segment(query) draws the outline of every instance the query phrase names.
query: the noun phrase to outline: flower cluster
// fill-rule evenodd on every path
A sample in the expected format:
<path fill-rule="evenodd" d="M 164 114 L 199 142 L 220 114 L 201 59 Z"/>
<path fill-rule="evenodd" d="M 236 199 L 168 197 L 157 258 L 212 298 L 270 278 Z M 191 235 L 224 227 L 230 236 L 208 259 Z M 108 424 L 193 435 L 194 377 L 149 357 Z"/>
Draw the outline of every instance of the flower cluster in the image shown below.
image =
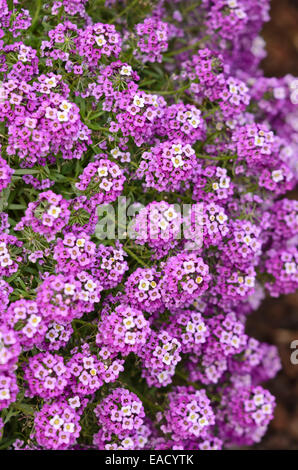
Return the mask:
<path fill-rule="evenodd" d="M 49 190 L 49 191 L 40 193 L 37 201 L 29 203 L 24 216 L 14 229 L 18 230 L 22 230 L 26 227 L 30 226 L 34 232 L 42 234 L 49 242 L 54 239 L 56 234 L 60 232 L 67 223 L 70 216 L 70 212 L 68 208 L 69 202 L 62 198 L 62 196 L 58 194 L 58 195 Z"/>
<path fill-rule="evenodd" d="M 77 14 L 84 17 L 86 14 L 84 7 L 85 3 L 86 4 L 87 0 L 67 0 L 57 1 L 55 0 L 51 11 L 53 15 L 57 14 L 57 13 L 62 6 L 64 7 L 66 13 L 67 13 L 71 16 L 73 16 Z"/>
<path fill-rule="evenodd" d="M 101 317 L 98 326 L 98 333 L 96 337 L 96 343 L 100 346 L 104 345 L 111 353 L 120 353 L 125 356 L 132 352 L 138 354 L 146 343 L 150 331 L 148 322 L 144 317 L 142 312 L 125 304 L 120 304 L 110 313 L 108 307 L 101 311 Z"/>
<path fill-rule="evenodd" d="M 137 46 L 141 53 L 141 58 L 145 63 L 146 61 L 153 62 L 162 62 L 162 53 L 168 49 L 168 27 L 167 23 L 166 23 L 154 18 L 146 18 L 144 22 L 136 25 L 136 34 L 138 38 Z"/>
<path fill-rule="evenodd" d="M 168 191 L 178 191 L 187 188 L 189 182 L 192 178 L 196 164 L 196 158 L 194 149 L 189 144 L 165 142 L 154 147 L 150 151 L 142 153 L 142 160 L 135 176 L 139 179 L 145 178 L 145 188 L 154 188 L 157 192 Z"/>
<path fill-rule="evenodd" d="M 15 370 L 15 368 L 21 349 L 16 332 L 9 328 L 5 324 L 1 324 L 0 329 L 0 371 L 8 371 Z"/>
<path fill-rule="evenodd" d="M 113 382 L 118 378 L 119 374 L 123 369 L 123 361 L 113 361 L 109 356 L 109 352 L 104 349 L 98 353 L 103 356 L 99 358 L 95 355 L 91 354 L 90 349 L 88 344 L 84 344 L 81 349 L 81 353 L 76 347 L 72 352 L 72 356 L 68 364 L 70 375 L 70 383 L 69 383 L 72 393 L 81 396 L 93 394 L 102 386 L 104 382 Z M 109 362 L 109 368 L 107 363 L 107 362 Z"/>
<path fill-rule="evenodd" d="M 128 264 L 125 258 L 127 256 L 120 242 L 116 242 L 115 247 L 111 246 L 107 246 L 100 244 L 97 248 L 91 271 L 92 275 L 98 280 L 104 289 L 111 289 L 119 285 L 121 282 L 125 273 L 128 269 Z"/>
<path fill-rule="evenodd" d="M 260 386 L 254 387 L 242 387 L 240 386 L 224 391 L 221 403 L 221 410 L 217 417 L 220 428 L 220 435 L 224 436 L 229 443 L 240 443 L 251 446 L 254 442 L 258 442 L 266 430 L 268 424 L 272 418 L 275 400 L 271 393 Z"/>
<path fill-rule="evenodd" d="M 198 356 L 202 355 L 202 346 L 206 341 L 210 333 L 209 327 L 207 327 L 205 320 L 199 312 L 190 310 L 180 310 L 176 311 L 167 330 L 171 335 L 177 338 L 181 343 L 181 350 L 183 354 L 192 353 Z"/>
<path fill-rule="evenodd" d="M 0 157 L 0 191 L 1 191 L 7 187 L 10 183 L 11 182 L 11 178 L 14 172 L 14 170 L 12 170 L 4 159 Z"/>
<path fill-rule="evenodd" d="M 124 388 L 116 388 L 103 400 L 100 403 L 94 410 L 103 434 L 102 437 L 103 442 L 108 441 L 107 450 L 113 450 L 113 444 L 117 444 L 125 448 L 129 448 L 131 440 L 132 440 L 143 425 L 145 416 L 144 409 L 141 401 L 135 394 Z"/>
<path fill-rule="evenodd" d="M 61 399 L 52 404 L 44 404 L 40 411 L 36 413 L 34 421 L 35 431 L 35 439 L 41 448 L 55 450 L 65 450 L 76 443 L 77 438 L 79 437 L 81 428 L 80 423 L 80 419 L 82 411 L 80 402 L 76 397 L 72 399 L 67 400 Z"/>
<path fill-rule="evenodd" d="M 91 26 L 88 25 L 86 29 L 79 31 L 78 37 L 75 42 L 75 46 L 78 54 L 85 59 L 84 60 L 89 66 L 96 67 L 102 56 L 113 57 L 117 57 L 121 50 L 121 37 L 116 30 L 114 25 L 100 23 L 96 23 Z"/>
<path fill-rule="evenodd" d="M 47 323 L 46 316 L 38 307 L 37 301 L 25 300 L 20 300 L 11 303 L 3 315 L 3 320 L 10 328 L 14 329 L 21 345 L 24 350 L 30 350 L 35 345 L 39 344 L 43 339 L 47 330 Z"/>
<path fill-rule="evenodd" d="M 1 279 L 0 282 L 0 311 L 1 315 L 4 314 L 6 308 L 9 303 L 9 297 L 13 290 L 11 287 L 5 280 Z"/>
<path fill-rule="evenodd" d="M 31 25 L 31 18 L 28 10 L 21 8 L 18 10 L 13 12 L 9 10 L 8 4 L 6 0 L 1 0 L 1 14 L 0 33 L 2 38 L 5 33 L 11 33 L 14 39 L 23 34 L 23 30 L 27 30 Z M 18 1 L 14 0 L 14 4 Z"/>
<path fill-rule="evenodd" d="M 214 203 L 209 203 L 209 204 L 200 202 L 192 206 L 188 214 L 185 215 L 184 220 L 184 235 L 187 241 L 185 245 L 186 247 L 190 247 L 192 242 L 193 248 L 200 249 L 204 246 L 206 247 L 217 246 L 220 250 L 220 248 L 227 238 L 228 234 L 230 230 L 228 217 L 224 208 Z"/>
<path fill-rule="evenodd" d="M 179 243 L 179 237 L 181 232 L 182 218 L 180 213 L 176 210 L 175 205 L 172 205 L 165 201 L 158 202 L 154 201 L 143 208 L 142 208 L 135 218 L 133 223 L 131 236 L 134 238 L 136 243 L 142 245 L 146 243 L 152 250 L 154 258 L 162 258 Z"/>
<path fill-rule="evenodd" d="M 161 283 L 161 295 L 164 305 L 168 308 L 174 309 L 189 306 L 197 298 L 203 295 L 208 288 L 209 282 L 211 278 L 208 265 L 204 263 L 203 259 L 195 252 L 185 252 L 169 258 L 165 264 L 163 270 L 163 275 Z"/>
<path fill-rule="evenodd" d="M 88 164 L 79 178 L 79 181 L 76 185 L 77 189 L 93 201 L 91 202 L 97 205 L 115 201 L 122 191 L 125 178 L 123 172 L 116 163 L 111 162 L 109 159 L 104 158 L 100 158 L 96 161 Z"/>
<path fill-rule="evenodd" d="M 142 450 L 147 448 L 148 443 L 149 439 L 148 439 L 151 434 L 151 429 L 149 425 L 143 424 L 129 436 L 122 439 L 117 437 L 116 435 L 110 437 L 109 432 L 105 431 L 104 428 L 100 429 L 98 433 L 93 436 L 93 443 L 95 448 L 99 450 Z"/>
<path fill-rule="evenodd" d="M 154 267 L 150 268 L 137 268 L 127 279 L 125 283 L 125 294 L 128 300 L 127 302 L 138 309 L 151 313 L 155 313 L 164 309 L 163 303 L 161 299 L 161 294 L 160 283 L 161 273 Z"/>
<path fill-rule="evenodd" d="M 205 384 L 218 383 L 219 380 L 228 369 L 229 363 L 229 359 L 236 357 L 244 351 L 247 346 L 247 337 L 244 333 L 244 325 L 238 321 L 234 313 L 228 313 L 226 316 L 219 315 L 206 319 L 206 324 L 209 334 L 200 351 L 196 358 L 191 357 L 188 366 L 191 378 L 194 382 L 199 381 Z"/>
<path fill-rule="evenodd" d="M 161 120 L 161 126 L 157 130 L 158 134 L 162 136 L 166 136 L 173 142 L 181 140 L 182 142 L 192 144 L 199 140 L 203 140 L 205 136 L 206 126 L 205 122 L 202 117 L 200 109 L 197 108 L 193 105 L 179 103 L 169 106 L 165 110 Z"/>
<path fill-rule="evenodd" d="M 63 325 L 56 322 L 50 322 L 47 326 L 47 330 L 43 337 L 42 341 L 40 342 L 39 347 L 43 350 L 55 351 L 61 348 L 66 346 L 73 333 L 73 329 L 71 324 Z"/>
<path fill-rule="evenodd" d="M 203 436 L 206 430 L 215 423 L 215 417 L 205 390 L 196 390 L 191 387 L 178 387 L 168 394 L 169 402 L 168 408 L 164 412 L 159 414 L 158 419 L 160 423 L 161 430 L 166 434 L 171 434 L 174 441 L 189 440 L 195 437 Z"/>
<path fill-rule="evenodd" d="M 180 353 L 181 349 L 181 345 L 179 341 L 164 330 L 158 333 L 152 330 L 147 342 L 140 352 L 140 357 L 142 360 L 143 369 L 142 374 L 149 386 L 163 387 L 171 383 L 172 377 L 175 373 L 175 367 L 181 359 Z"/>
<path fill-rule="evenodd" d="M 4 232 L 5 233 L 0 233 L 0 275 L 2 276 L 9 277 L 18 270 L 19 266 L 23 259 L 22 254 L 22 247 L 23 243 L 14 236 L 8 234 Z"/>
<path fill-rule="evenodd" d="M 273 132 L 264 125 L 254 124 L 251 125 L 247 125 L 237 129 L 233 132 L 232 139 L 236 148 L 237 154 L 240 160 L 244 159 L 246 163 L 249 167 L 259 167 L 264 165 L 269 158 L 269 161 L 274 160 L 274 152 L 276 145 Z"/>
<path fill-rule="evenodd" d="M 10 404 L 15 402 L 19 389 L 17 382 L 16 376 L 12 372 L 6 371 L 4 372 L 0 372 L 0 410 L 8 408 Z"/>
<path fill-rule="evenodd" d="M 268 251 L 264 265 L 266 272 L 273 276 L 273 280 L 267 282 L 266 286 L 272 297 L 277 297 L 281 294 L 287 294 L 296 291 L 298 286 L 298 251 L 296 247 L 292 246 L 279 249 L 272 249 Z"/>
<path fill-rule="evenodd" d="M 70 374 L 64 363 L 63 357 L 56 354 L 46 353 L 40 353 L 30 358 L 28 363 L 25 367 L 24 376 L 25 381 L 28 383 L 28 396 L 39 396 L 45 399 L 61 396 L 67 384 Z"/>
<path fill-rule="evenodd" d="M 96 250 L 96 245 L 90 240 L 90 236 L 83 232 L 76 234 L 70 233 L 64 234 L 64 239 L 58 238 L 54 248 L 53 258 L 58 262 L 55 269 L 56 273 L 71 274 L 75 274 L 81 271 L 89 268 L 93 265 L 92 260 Z"/>
<path fill-rule="evenodd" d="M 200 163 L 196 169 L 193 181 L 193 199 L 196 201 L 214 202 L 223 205 L 232 200 L 231 196 L 233 195 L 233 183 L 226 169 L 221 167 L 217 167 L 213 165 L 207 165 L 204 168 Z"/>
<path fill-rule="evenodd" d="M 17 362 L 21 351 L 21 347 L 15 332 L 3 323 L 1 323 L 0 326 L 0 411 L 4 408 L 8 408 L 10 404 L 14 402 L 16 399 L 19 389 L 17 382 L 15 371 L 17 367 Z"/>
<path fill-rule="evenodd" d="M 61 274 L 48 276 L 40 285 L 37 291 L 37 301 L 41 309 L 45 309 L 48 319 L 66 324 L 76 318 L 82 317 L 84 313 L 92 311 L 95 304 L 100 301 L 100 294 L 102 287 L 97 280 L 92 278 L 87 272 L 82 271 L 75 276 L 71 275 L 66 276 Z"/>
<path fill-rule="evenodd" d="M 189 92 L 195 99 L 199 103 L 207 99 L 211 102 L 217 104 L 220 121 L 227 120 L 232 126 L 236 116 L 241 114 L 246 108 L 250 101 L 250 97 L 248 92 L 248 88 L 244 82 L 232 76 L 228 73 L 229 67 L 224 61 L 222 55 L 207 48 L 198 51 L 198 54 L 193 54 L 189 60 L 182 62 L 182 70 L 180 73 L 180 80 L 190 80 Z"/>
<path fill-rule="evenodd" d="M 46 157 L 61 153 L 64 159 L 80 158 L 86 149 L 85 141 L 91 143 L 89 129 L 81 122 L 78 106 L 68 100 L 69 92 L 68 86 L 61 81 L 61 75 L 50 74 L 46 75 L 39 75 L 33 85 L 26 82 L 22 79 L 13 79 L 3 82 L 0 91 L 1 95 L 0 120 L 6 122 L 9 137 L 6 152 L 12 156 L 18 156 L 25 166 L 31 167 L 37 162 L 44 165 Z"/>

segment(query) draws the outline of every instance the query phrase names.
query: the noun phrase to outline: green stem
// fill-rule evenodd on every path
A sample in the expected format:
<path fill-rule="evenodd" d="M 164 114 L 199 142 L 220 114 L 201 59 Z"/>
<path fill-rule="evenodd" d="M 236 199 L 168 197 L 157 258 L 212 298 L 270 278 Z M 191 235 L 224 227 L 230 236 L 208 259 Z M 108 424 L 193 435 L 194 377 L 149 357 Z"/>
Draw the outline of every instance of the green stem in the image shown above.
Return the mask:
<path fill-rule="evenodd" d="M 36 29 L 38 24 L 40 11 L 41 11 L 42 1 L 43 0 L 37 0 L 36 3 L 36 8 L 34 16 L 32 22 L 31 28 L 31 32 L 34 32 Z"/>
<path fill-rule="evenodd" d="M 237 155 L 226 155 L 217 157 L 213 157 L 208 155 L 197 155 L 198 158 L 202 159 L 213 160 L 218 161 L 233 160 L 237 159 Z"/>
<path fill-rule="evenodd" d="M 39 172 L 39 170 L 33 169 L 17 169 L 15 170 L 14 171 L 14 175 L 19 175 L 34 174 L 38 174 Z"/>
<path fill-rule="evenodd" d="M 183 15 L 187 15 L 185 14 L 189 13 L 194 10 L 201 5 L 202 2 L 201 1 L 195 4 L 193 4 L 189 6 L 184 10 L 182 12 Z"/>
<path fill-rule="evenodd" d="M 91 124 L 90 125 L 90 121 L 88 122 L 86 122 L 86 124 L 91 130 L 98 131 L 106 132 L 110 133 L 109 129 Z"/>
<path fill-rule="evenodd" d="M 93 115 L 89 116 L 89 120 L 88 117 L 87 115 L 87 120 L 91 121 L 97 118 L 103 114 L 105 112 L 103 111 L 99 111 L 99 112 L 92 116 Z"/>
<path fill-rule="evenodd" d="M 189 50 L 195 49 L 195 48 L 200 46 L 202 42 L 203 42 L 209 38 L 209 35 L 206 35 L 199 41 L 191 45 L 186 46 L 177 50 L 172 51 L 164 54 L 165 57 L 171 57 L 180 54 Z"/>
<path fill-rule="evenodd" d="M 219 110 L 219 108 L 221 107 L 217 106 L 215 107 L 204 115 L 202 117 L 205 119 L 212 115 L 218 110 Z"/>
<path fill-rule="evenodd" d="M 171 95 L 181 93 L 187 89 L 188 87 L 189 89 L 189 84 L 186 85 L 182 87 L 177 90 L 154 91 L 146 90 L 141 90 L 149 94 L 169 95 Z"/>
<path fill-rule="evenodd" d="M 189 381 L 188 379 L 183 373 L 176 369 L 175 371 L 175 375 L 182 379 L 184 381 L 189 385 L 194 387 L 196 389 L 200 389 L 203 387 L 200 387 L 197 383 Z"/>
<path fill-rule="evenodd" d="M 87 326 L 92 328 L 96 330 L 98 329 L 97 325 L 93 324 L 94 323 L 84 321 L 79 319 L 75 319 L 74 321 L 73 319 L 73 323 L 77 323 L 82 325 L 83 326 Z"/>
<path fill-rule="evenodd" d="M 133 1 L 121 12 L 110 21 L 109 22 L 109 23 L 114 22 L 118 19 L 124 15 L 135 5 L 139 2 L 139 0 L 135 0 Z"/>
<path fill-rule="evenodd" d="M 140 264 L 145 267 L 148 267 L 137 255 L 128 248 L 126 247 L 124 247 L 124 249 L 128 255 L 129 254 L 132 257 Z"/>
<path fill-rule="evenodd" d="M 12 406 L 18 410 L 22 412 L 26 415 L 34 416 L 35 409 L 31 407 L 32 406 L 26 404 L 18 403 L 14 402 Z"/>
<path fill-rule="evenodd" d="M 152 402 L 141 394 L 136 388 L 129 383 L 125 382 L 125 383 L 131 392 L 135 393 L 140 399 L 144 405 L 148 407 L 153 413 L 157 413 L 159 411 L 163 412 L 164 411 L 162 407 Z"/>
<path fill-rule="evenodd" d="M 19 204 L 10 204 L 8 207 L 9 210 L 24 210 L 28 207 L 27 206 Z"/>

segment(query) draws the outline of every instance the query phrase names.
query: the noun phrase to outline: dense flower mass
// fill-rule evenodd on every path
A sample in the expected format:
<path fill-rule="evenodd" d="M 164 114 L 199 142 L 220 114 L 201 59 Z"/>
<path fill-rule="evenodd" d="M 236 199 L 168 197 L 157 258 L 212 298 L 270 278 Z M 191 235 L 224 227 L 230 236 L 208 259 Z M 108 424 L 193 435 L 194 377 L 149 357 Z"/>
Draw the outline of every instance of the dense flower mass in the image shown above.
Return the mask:
<path fill-rule="evenodd" d="M 88 128 L 80 121 L 79 107 L 68 100 L 69 92 L 68 86 L 61 81 L 61 75 L 50 74 L 46 75 L 39 75 L 34 83 L 30 84 L 22 80 L 12 79 L 3 82 L 1 86 L 1 112 L 0 117 L 1 121 L 6 121 L 9 137 L 6 150 L 8 155 L 18 156 L 24 166 L 32 166 L 37 162 L 42 163 L 48 158 L 54 159 L 53 155 L 60 153 L 64 159 L 81 158 L 82 154 L 87 148 L 84 142 L 91 143 Z"/>
<path fill-rule="evenodd" d="M 82 412 L 82 406 L 79 400 L 71 399 L 67 401 L 62 399 L 52 404 L 44 404 L 40 411 L 36 413 L 34 421 L 35 429 L 35 438 L 37 443 L 42 449 L 65 450 L 76 443 L 76 441 L 79 436 L 81 428 L 80 423 L 80 416 Z"/>
<path fill-rule="evenodd" d="M 38 200 L 34 202 L 29 203 L 25 215 L 14 229 L 21 230 L 25 228 L 23 227 L 31 226 L 34 232 L 42 234 L 49 241 L 54 239 L 56 234 L 60 232 L 63 227 L 67 224 L 70 216 L 70 212 L 68 208 L 69 202 L 63 199 L 61 195 L 57 195 L 50 190 L 46 192 L 39 193 Z"/>
<path fill-rule="evenodd" d="M 208 288 L 208 284 L 211 278 L 208 265 L 204 263 L 203 259 L 194 252 L 192 253 L 185 252 L 176 256 L 170 257 L 164 265 L 164 274 L 161 283 L 161 294 L 162 300 L 167 308 L 175 310 L 177 308 L 184 306 L 188 307 L 194 300 L 203 295 Z"/>
<path fill-rule="evenodd" d="M 145 188 L 154 188 L 157 192 L 182 190 L 187 185 L 193 174 L 196 163 L 195 150 L 188 144 L 185 145 L 175 141 L 173 142 L 165 142 L 154 147 L 149 151 L 142 153 L 142 161 L 137 172 L 137 178 L 145 177 Z"/>
<path fill-rule="evenodd" d="M 96 339 L 97 346 L 105 345 L 111 353 L 120 353 L 124 356 L 128 355 L 131 352 L 138 354 L 144 346 L 150 331 L 148 322 L 144 317 L 142 312 L 133 308 L 125 304 L 119 304 L 114 311 L 109 312 L 108 308 L 103 309 L 101 313 L 101 319 L 98 328 L 98 333 Z"/>
<path fill-rule="evenodd" d="M 96 161 L 88 164 L 83 173 L 79 178 L 80 182 L 76 184 L 77 189 L 78 189 L 89 198 L 91 199 L 94 204 L 99 204 L 113 202 L 122 192 L 125 179 L 123 172 L 116 163 L 112 163 L 109 159 L 101 158 Z"/>
<path fill-rule="evenodd" d="M 110 450 L 113 449 L 111 439 L 115 439 L 116 443 L 121 443 L 124 448 L 128 448 L 131 440 L 140 429 L 144 422 L 145 413 L 141 400 L 133 393 L 129 392 L 129 390 L 121 388 L 117 388 L 96 406 L 95 413 L 102 431 L 102 441 L 109 441 L 109 446 L 105 447 Z"/>
<path fill-rule="evenodd" d="M 139 354 L 142 360 L 143 369 L 142 371 L 142 375 L 146 380 L 149 386 L 162 387 L 171 383 L 173 375 L 175 374 L 175 368 L 177 364 L 181 359 L 180 353 L 181 349 L 181 345 L 179 341 L 163 330 L 158 333 L 154 331 L 152 331 L 147 343 L 142 349 Z"/>
<path fill-rule="evenodd" d="M 165 410 L 164 415 L 160 414 L 159 418 L 162 431 L 167 434 L 172 434 L 172 440 L 186 440 L 199 436 L 203 437 L 206 430 L 215 423 L 214 415 L 210 404 L 210 400 L 207 398 L 205 390 L 195 390 L 190 387 L 178 387 L 169 394 L 169 407 Z"/>
<path fill-rule="evenodd" d="M 102 288 L 98 281 L 94 279 L 84 271 L 82 271 L 75 276 L 73 275 L 65 276 L 60 274 L 48 276 L 40 285 L 37 291 L 37 301 L 41 308 L 47 312 L 47 318 L 54 321 L 59 321 L 66 324 L 76 318 L 80 318 L 84 313 L 92 311 L 95 303 L 99 303 Z"/>
<path fill-rule="evenodd" d="M 5 372 L 0 372 L 0 410 L 8 408 L 10 404 L 15 402 L 18 394 L 19 390 L 17 383 L 16 375 L 7 371 Z"/>
<path fill-rule="evenodd" d="M 266 430 L 268 423 L 272 418 L 275 400 L 268 390 L 264 390 L 261 386 L 253 387 L 242 387 L 238 386 L 233 389 L 224 392 L 218 415 L 218 421 L 221 429 L 220 434 L 223 435 L 229 434 L 231 441 L 242 443 L 249 445 L 260 440 Z"/>
<path fill-rule="evenodd" d="M 158 202 L 154 201 L 147 206 L 141 209 L 135 218 L 132 228 L 132 235 L 135 239 L 135 243 L 142 245 L 146 243 L 152 250 L 154 258 L 162 258 L 179 243 L 179 238 L 183 220 L 180 213 L 176 210 L 175 206 L 163 201 Z"/>
<path fill-rule="evenodd" d="M 1 324 L 0 331 L 0 343 L 1 347 L 0 352 L 0 371 L 4 372 L 7 371 L 14 370 L 20 353 L 21 349 L 16 333 L 5 325 L 6 324 Z"/>
<path fill-rule="evenodd" d="M 24 377 L 28 384 L 28 393 L 32 396 L 40 396 L 46 399 L 62 395 L 63 392 L 67 384 L 67 379 L 70 374 L 64 364 L 63 358 L 57 355 L 53 355 L 49 353 L 41 353 L 30 358 L 27 366 L 25 366 L 25 372 Z"/>
<path fill-rule="evenodd" d="M 15 330 L 19 341 L 24 350 L 30 350 L 35 344 L 39 344 L 43 339 L 47 330 L 48 319 L 46 319 L 46 315 L 42 314 L 36 302 L 37 301 L 25 300 L 19 300 L 10 304 L 7 310 L 3 315 L 3 320 L 7 325 Z"/>
<path fill-rule="evenodd" d="M 11 181 L 11 177 L 14 172 L 14 170 L 12 170 L 4 159 L 0 157 L 0 189 L 1 191 L 7 187 L 10 183 Z"/>
<path fill-rule="evenodd" d="M 275 399 L 261 384 L 278 373 L 281 363 L 275 346 L 255 340 L 246 333 L 246 319 L 268 293 L 273 297 L 293 292 L 298 288 L 297 203 L 287 192 L 297 185 L 298 80 L 293 76 L 265 78 L 259 63 L 266 53 L 260 33 L 263 23 L 269 19 L 269 0 L 185 0 L 146 2 L 127 0 L 51 0 L 44 2 L 29 0 L 0 0 L 0 447 L 17 449 L 82 450 L 212 450 L 249 446 L 260 441 L 274 415 Z"/>

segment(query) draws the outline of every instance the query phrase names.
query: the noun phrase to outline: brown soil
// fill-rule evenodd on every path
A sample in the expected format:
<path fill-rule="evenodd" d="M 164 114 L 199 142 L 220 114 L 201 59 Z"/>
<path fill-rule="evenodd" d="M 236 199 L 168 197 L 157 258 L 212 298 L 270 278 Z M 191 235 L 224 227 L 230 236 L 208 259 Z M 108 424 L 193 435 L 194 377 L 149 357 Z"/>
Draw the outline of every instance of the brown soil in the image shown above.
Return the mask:
<path fill-rule="evenodd" d="M 267 385 L 271 392 L 276 396 L 277 404 L 275 415 L 268 432 L 260 444 L 253 447 L 257 449 L 268 449 L 298 450 L 298 365 L 292 365 L 290 361 L 291 350 L 289 345 L 293 340 L 298 339 L 298 293 L 276 299 L 269 299 L 265 301 L 259 310 L 251 315 L 248 321 L 248 333 L 260 340 L 274 344 L 278 347 L 282 362 L 283 369 L 274 380 L 270 381 Z M 271 21 L 264 26 L 263 36 L 267 43 L 268 55 L 263 64 L 266 76 L 282 76 L 289 73 L 298 76 L 298 0 L 271 0 Z M 298 192 L 290 196 L 297 197 Z"/>

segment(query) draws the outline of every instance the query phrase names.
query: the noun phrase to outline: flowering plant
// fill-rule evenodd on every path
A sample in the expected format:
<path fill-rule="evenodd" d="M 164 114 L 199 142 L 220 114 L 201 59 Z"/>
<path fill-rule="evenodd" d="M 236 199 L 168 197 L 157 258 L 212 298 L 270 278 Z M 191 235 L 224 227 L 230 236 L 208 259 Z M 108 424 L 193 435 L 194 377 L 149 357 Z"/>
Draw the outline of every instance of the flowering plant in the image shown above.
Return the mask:
<path fill-rule="evenodd" d="M 249 0 L 105 0 L 0 0 L 0 284 L 0 448 L 29 449 L 171 449 L 212 450 L 259 443 L 273 417 L 275 399 L 261 383 L 275 376 L 281 366 L 276 347 L 247 336 L 245 328 L 247 316 L 259 306 L 266 293 L 274 297 L 295 291 L 298 285 L 297 201 L 287 198 L 287 192 L 295 187 L 298 174 L 297 157 L 298 79 L 290 75 L 280 78 L 265 78 L 259 64 L 265 55 L 264 42 L 259 34 L 263 23 L 269 19 L 269 1 Z"/>

